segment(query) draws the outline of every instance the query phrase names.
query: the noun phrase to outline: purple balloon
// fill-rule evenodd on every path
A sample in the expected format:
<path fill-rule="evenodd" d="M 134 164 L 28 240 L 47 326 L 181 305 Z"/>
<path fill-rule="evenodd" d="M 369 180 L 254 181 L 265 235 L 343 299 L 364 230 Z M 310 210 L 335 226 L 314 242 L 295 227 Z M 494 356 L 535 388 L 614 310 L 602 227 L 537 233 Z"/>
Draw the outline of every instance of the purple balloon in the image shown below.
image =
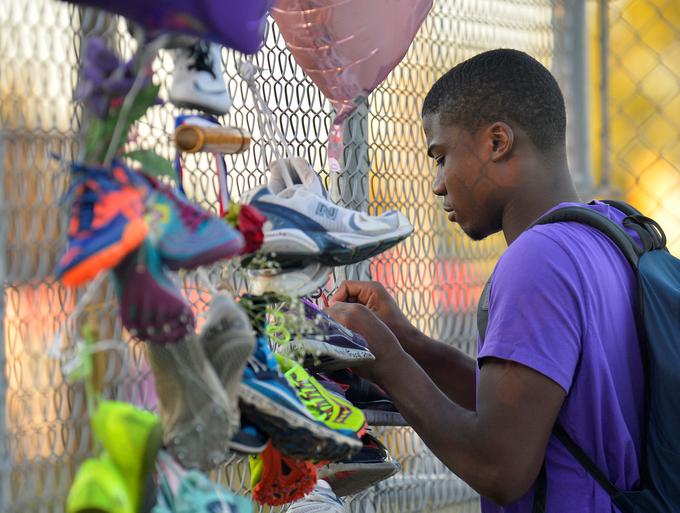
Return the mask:
<path fill-rule="evenodd" d="M 163 32 L 181 33 L 212 41 L 247 54 L 252 54 L 261 49 L 267 24 L 267 17 L 275 0 L 66 0 L 73 4 L 90 6 L 106 10 L 123 16 L 141 25 L 151 35 Z"/>

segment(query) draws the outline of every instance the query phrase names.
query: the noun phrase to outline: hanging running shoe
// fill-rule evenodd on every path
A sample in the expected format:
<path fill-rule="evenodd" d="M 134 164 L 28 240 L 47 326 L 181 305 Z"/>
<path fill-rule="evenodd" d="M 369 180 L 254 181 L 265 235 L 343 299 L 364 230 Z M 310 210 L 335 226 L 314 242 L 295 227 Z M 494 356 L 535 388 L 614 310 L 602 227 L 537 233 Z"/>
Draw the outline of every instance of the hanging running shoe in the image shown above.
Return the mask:
<path fill-rule="evenodd" d="M 242 417 L 270 436 L 274 445 L 284 454 L 303 459 L 318 460 L 333 460 L 345 458 L 360 449 L 361 445 L 356 436 L 331 429 L 321 422 L 317 421 L 300 399 L 281 372 L 279 365 L 264 336 L 260 335 L 257 339 L 254 353 L 249 359 L 244 371 L 240 392 Z"/>
<path fill-rule="evenodd" d="M 389 396 L 376 384 L 355 374 L 349 369 L 342 369 L 330 372 L 326 372 L 321 375 L 321 382 L 326 386 L 324 379 L 334 382 L 344 390 L 345 397 L 353 404 L 364 412 L 369 425 L 382 426 L 404 426 L 409 425 L 397 409 Z"/>
<path fill-rule="evenodd" d="M 206 357 L 201 339 L 205 331 L 200 336 L 190 335 L 180 342 L 172 345 L 146 344 L 148 359 L 154 376 L 159 403 L 159 410 L 163 425 L 165 446 L 184 467 L 210 471 L 229 458 L 229 439 L 238 428 L 239 412 L 222 387 L 218 376 Z"/>
<path fill-rule="evenodd" d="M 253 294 L 262 295 L 268 292 L 294 297 L 312 294 L 322 287 L 327 285 L 332 268 L 317 262 L 309 262 L 300 266 L 292 265 L 276 269 L 248 269 L 249 289 Z"/>
<path fill-rule="evenodd" d="M 412 234 L 413 227 L 404 215 L 395 211 L 386 212 L 378 216 L 372 216 L 336 205 L 328 199 L 319 177 L 305 160 L 299 158 L 279 160 L 272 164 L 269 182 L 247 193 L 244 197 L 244 202 L 251 204 L 267 217 L 270 223 L 265 225 L 265 238 L 260 253 L 270 255 L 278 262 L 299 262 L 317 261 L 328 266 L 353 264 L 383 252 Z"/>
<path fill-rule="evenodd" d="M 181 292 L 166 273 L 162 265 L 160 255 L 154 245 L 147 239 L 139 248 L 125 258 L 114 270 L 115 288 L 119 301 L 122 324 L 133 336 L 141 340 L 161 344 L 178 342 L 194 331 L 195 319 L 191 307 L 182 296 Z"/>
<path fill-rule="evenodd" d="M 305 368 L 317 371 L 330 371 L 364 364 L 375 359 L 373 355 L 368 348 L 367 343 L 362 336 L 349 330 L 329 316 L 308 299 L 302 298 L 305 317 L 313 322 L 314 331 L 293 334 L 292 341 L 280 346 L 279 352 L 284 354 L 303 355 L 303 364 Z"/>
<path fill-rule="evenodd" d="M 90 420 L 95 437 L 102 445 L 108 457 L 118 470 L 123 479 L 133 512 L 142 511 L 145 505 L 154 503 L 156 495 L 156 489 L 153 473 L 156 458 L 161 444 L 162 432 L 160 419 L 152 413 L 138 408 L 128 403 L 116 401 L 102 401 Z"/>
<path fill-rule="evenodd" d="M 164 265 L 173 270 L 194 268 L 238 255 L 244 247 L 244 241 L 242 235 L 226 223 L 194 204 L 172 187 L 147 176 L 153 190 L 147 203 L 145 218 L 149 228 L 149 239 L 157 248 Z"/>
<path fill-rule="evenodd" d="M 253 352 L 255 344 L 255 335 L 246 312 L 229 296 L 225 294 L 216 294 L 212 297 L 207 314 L 207 319 L 201 331 L 200 340 L 208 361 L 215 372 L 228 399 L 230 415 L 231 419 L 239 419 L 240 414 L 238 407 L 240 385 L 244 368 L 248 359 Z"/>
<path fill-rule="evenodd" d="M 401 465 L 391 457 L 382 443 L 367 432 L 362 438 L 363 446 L 360 452 L 350 459 L 328 464 L 318 469 L 319 478 L 328 481 L 336 496 L 344 496 L 356 494 L 392 476 L 401 470 Z"/>
<path fill-rule="evenodd" d="M 296 392 L 299 398 L 316 419 L 322 422 L 328 427 L 345 436 L 352 442 L 352 447 L 357 446 L 354 442 L 358 441 L 367 428 L 365 418 L 362 412 L 342 396 L 326 389 L 300 365 L 278 353 L 276 358 L 289 384 Z M 340 458 L 339 454 L 332 454 L 327 458 L 317 458 L 333 460 Z"/>
<path fill-rule="evenodd" d="M 120 163 L 114 163 L 111 169 L 90 166 L 74 163 L 71 168 L 71 186 L 66 195 L 67 201 L 71 201 L 71 215 L 69 226 L 67 247 L 57 264 L 56 275 L 66 286 L 79 286 L 92 279 L 101 271 L 115 267 L 127 255 L 140 246 L 147 233 L 147 226 L 143 218 L 145 199 L 149 191 L 144 179 Z"/>
<path fill-rule="evenodd" d="M 289 503 L 306 495 L 313 490 L 317 479 L 317 468 L 308 461 L 285 456 L 270 443 L 260 455 L 249 457 L 252 496 L 254 500 L 263 505 L 277 506 Z"/>
<path fill-rule="evenodd" d="M 68 494 L 66 502 L 66 513 L 85 513 L 97 511 L 103 513 L 135 513 L 130 495 L 124 479 L 120 471 L 107 455 L 97 458 L 89 458 L 82 463 L 76 474 Z"/>
<path fill-rule="evenodd" d="M 169 94 L 170 101 L 179 108 L 185 108 L 196 109 L 216 115 L 225 115 L 233 103 L 225 84 L 221 56 L 221 47 L 217 44 L 198 39 L 193 45 L 177 49 L 174 55 L 175 67 L 172 78 L 172 84 Z"/>
<path fill-rule="evenodd" d="M 263 452 L 270 440 L 268 436 L 252 424 L 242 420 L 240 429 L 232 438 L 230 442 L 230 449 L 235 452 L 246 455 L 259 454 Z"/>
<path fill-rule="evenodd" d="M 291 504 L 286 511 L 288 513 L 347 513 L 348 511 L 342 500 L 339 499 L 326 481 L 322 479 L 319 479 L 313 491 L 307 496 Z"/>
<path fill-rule="evenodd" d="M 216 482 L 212 481 L 204 474 L 196 470 L 186 471 L 167 455 L 161 451 L 157 463 L 159 486 L 158 500 L 151 513 L 253 513 L 253 504 L 246 498 L 238 495 Z"/>

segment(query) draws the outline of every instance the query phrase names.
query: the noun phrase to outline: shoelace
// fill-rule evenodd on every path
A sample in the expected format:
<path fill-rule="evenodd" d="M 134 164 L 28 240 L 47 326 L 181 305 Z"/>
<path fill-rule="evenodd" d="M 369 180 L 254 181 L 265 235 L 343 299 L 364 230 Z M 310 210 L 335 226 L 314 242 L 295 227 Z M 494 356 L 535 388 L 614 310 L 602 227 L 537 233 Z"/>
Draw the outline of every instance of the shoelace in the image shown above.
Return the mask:
<path fill-rule="evenodd" d="M 206 41 L 200 40 L 189 48 L 190 56 L 192 61 L 187 68 L 210 73 L 215 80 L 217 78 L 213 66 L 214 64 L 213 59 L 210 53 L 210 46 Z"/>

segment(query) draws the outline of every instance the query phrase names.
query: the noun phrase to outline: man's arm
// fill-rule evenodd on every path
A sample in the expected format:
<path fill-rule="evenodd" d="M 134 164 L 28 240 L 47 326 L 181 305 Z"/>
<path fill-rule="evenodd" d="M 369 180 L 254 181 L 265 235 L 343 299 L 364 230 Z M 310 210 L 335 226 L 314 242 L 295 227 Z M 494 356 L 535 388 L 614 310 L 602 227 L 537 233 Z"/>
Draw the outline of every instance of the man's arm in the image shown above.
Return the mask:
<path fill-rule="evenodd" d="M 425 372 L 438 388 L 442 390 L 447 397 L 459 405 L 468 410 L 474 411 L 476 406 L 476 361 L 463 352 L 451 346 L 428 337 L 414 327 L 411 332 L 405 332 L 399 340 L 403 348 L 417 363 Z"/>
<path fill-rule="evenodd" d="M 332 304 L 345 302 L 362 304 L 374 313 L 394 334 L 405 351 L 420 365 L 435 384 L 452 400 L 468 410 L 475 410 L 476 362 L 460 350 L 426 336 L 410 323 L 381 284 L 369 281 L 344 281 L 332 298 Z"/>
<path fill-rule="evenodd" d="M 336 304 L 327 312 L 351 329 L 365 336 L 377 360 L 369 365 L 355 368 L 355 371 L 376 382 L 386 390 L 404 417 L 438 458 L 479 493 L 500 504 L 512 503 L 526 493 L 540 471 L 551 431 L 565 397 L 565 392 L 556 382 L 525 366 L 506 360 L 486 358 L 480 372 L 476 411 L 471 411 L 452 401 L 433 381 L 411 356 L 405 352 L 390 330 L 365 307 L 358 304 Z"/>

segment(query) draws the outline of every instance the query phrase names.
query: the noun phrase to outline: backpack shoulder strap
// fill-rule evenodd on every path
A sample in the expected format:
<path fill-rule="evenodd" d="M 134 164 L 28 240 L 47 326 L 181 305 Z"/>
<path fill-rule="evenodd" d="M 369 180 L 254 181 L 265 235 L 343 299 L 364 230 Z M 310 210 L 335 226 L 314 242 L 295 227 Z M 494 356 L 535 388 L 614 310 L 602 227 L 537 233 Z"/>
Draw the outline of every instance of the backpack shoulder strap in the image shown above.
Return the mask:
<path fill-rule="evenodd" d="M 570 206 L 557 209 L 547 214 L 536 221 L 532 226 L 561 222 L 577 222 L 588 225 L 602 232 L 612 240 L 624 255 L 633 268 L 637 268 L 639 258 L 643 252 L 629 235 L 619 225 L 600 214 L 586 207 Z"/>

